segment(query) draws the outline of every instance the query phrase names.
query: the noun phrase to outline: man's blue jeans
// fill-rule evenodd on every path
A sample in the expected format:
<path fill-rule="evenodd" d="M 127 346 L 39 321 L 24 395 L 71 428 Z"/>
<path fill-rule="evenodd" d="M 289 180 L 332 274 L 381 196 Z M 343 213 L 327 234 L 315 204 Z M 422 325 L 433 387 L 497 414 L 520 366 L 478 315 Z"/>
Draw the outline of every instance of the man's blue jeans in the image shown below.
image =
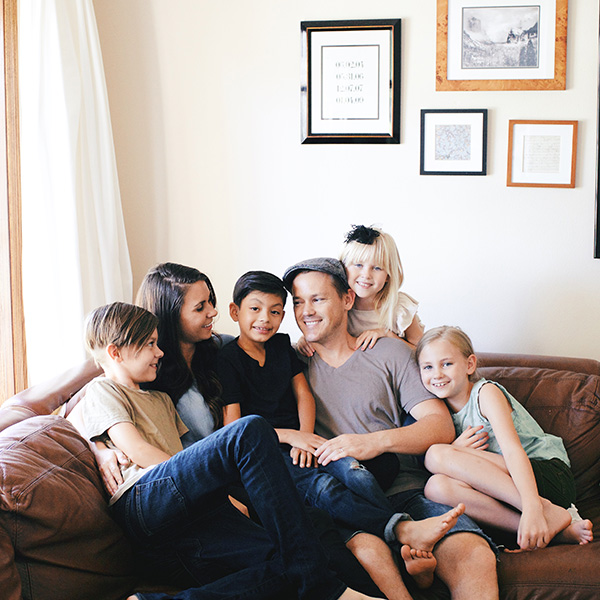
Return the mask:
<path fill-rule="evenodd" d="M 335 600 L 346 589 L 325 566 L 327 562 L 281 456 L 275 432 L 262 417 L 250 416 L 243 418 L 199 441 L 148 472 L 113 505 L 113 515 L 133 543 L 148 572 L 188 582 L 195 587 L 175 596 L 182 599 L 222 600 L 286 598 L 297 593 L 299 600 Z M 226 486 L 241 481 L 262 522 L 260 527 L 239 513 L 227 499 Z M 143 598 L 150 600 L 169 597 L 162 594 L 143 594 Z"/>
<path fill-rule="evenodd" d="M 393 528 L 400 521 L 409 517 L 404 514 L 395 512 L 373 475 L 354 458 L 346 457 L 330 462 L 327 466 L 309 467 L 301 467 L 294 465 L 289 454 L 289 446 L 283 444 L 282 452 L 292 478 L 306 504 L 328 512 L 348 535 L 358 531 L 363 531 L 380 537 L 391 543 L 396 541 Z"/>

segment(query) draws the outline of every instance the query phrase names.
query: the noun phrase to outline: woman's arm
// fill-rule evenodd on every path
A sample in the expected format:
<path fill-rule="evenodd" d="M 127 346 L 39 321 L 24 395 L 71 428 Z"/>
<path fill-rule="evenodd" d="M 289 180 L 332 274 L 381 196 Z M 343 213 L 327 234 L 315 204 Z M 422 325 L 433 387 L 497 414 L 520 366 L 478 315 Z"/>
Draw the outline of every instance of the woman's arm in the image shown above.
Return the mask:
<path fill-rule="evenodd" d="M 113 443 L 133 462 L 143 468 L 161 463 L 169 459 L 170 455 L 157 448 L 145 441 L 135 426 L 129 422 L 122 422 L 113 426 L 108 429 L 108 434 Z"/>
<path fill-rule="evenodd" d="M 94 441 L 87 440 L 93 453 L 105 487 L 108 492 L 112 495 L 116 492 L 118 488 L 123 482 L 123 478 L 120 470 L 119 465 L 126 466 L 130 463 L 129 459 L 121 450 L 108 448 L 104 442 L 98 440 Z"/>
<path fill-rule="evenodd" d="M 480 391 L 479 398 L 480 409 L 483 416 L 489 420 L 502 452 L 509 473 L 521 498 L 521 518 L 517 535 L 517 540 L 521 549 L 531 549 L 544 547 L 549 543 L 551 538 L 530 461 L 523 448 L 512 419 L 512 408 L 508 400 L 500 389 L 493 384 L 484 384 Z"/>

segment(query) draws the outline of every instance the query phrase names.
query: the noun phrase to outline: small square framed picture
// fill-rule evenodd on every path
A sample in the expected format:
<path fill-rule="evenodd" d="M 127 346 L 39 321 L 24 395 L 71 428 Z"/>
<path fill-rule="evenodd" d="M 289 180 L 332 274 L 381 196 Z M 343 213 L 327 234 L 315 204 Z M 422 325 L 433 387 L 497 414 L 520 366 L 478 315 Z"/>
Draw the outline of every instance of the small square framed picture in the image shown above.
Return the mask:
<path fill-rule="evenodd" d="M 507 177 L 507 186 L 575 188 L 576 151 L 578 121 L 539 120 L 509 120 L 509 129 Z"/>
<path fill-rule="evenodd" d="M 486 175 L 487 164 L 487 109 L 422 109 L 421 114 L 421 138 L 420 175 Z"/>

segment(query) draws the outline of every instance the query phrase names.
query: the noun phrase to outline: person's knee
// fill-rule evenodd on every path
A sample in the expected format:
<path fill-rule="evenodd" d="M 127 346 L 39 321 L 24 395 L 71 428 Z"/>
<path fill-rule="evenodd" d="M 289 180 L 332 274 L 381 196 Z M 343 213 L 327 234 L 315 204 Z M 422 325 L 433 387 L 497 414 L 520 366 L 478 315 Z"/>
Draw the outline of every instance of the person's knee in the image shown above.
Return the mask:
<path fill-rule="evenodd" d="M 250 433 L 255 432 L 261 435 L 274 435 L 274 429 L 263 417 L 256 415 L 247 415 L 233 422 L 230 426 L 241 433 Z"/>
<path fill-rule="evenodd" d="M 455 498 L 453 481 L 445 475 L 439 474 L 435 474 L 430 477 L 427 482 L 424 489 L 424 494 L 427 499 L 443 504 L 447 504 L 453 506 L 452 502 Z"/>
<path fill-rule="evenodd" d="M 425 466 L 428 471 L 434 474 L 440 473 L 443 469 L 443 466 L 451 459 L 450 456 L 453 451 L 452 445 L 446 444 L 433 444 L 427 451 L 425 457 Z"/>
<path fill-rule="evenodd" d="M 446 537 L 439 545 L 438 549 L 443 552 L 443 559 L 452 561 L 452 569 L 465 569 L 469 572 L 487 573 L 496 571 L 496 556 L 487 540 L 479 534 L 463 531 Z"/>
<path fill-rule="evenodd" d="M 389 548 L 385 542 L 376 536 L 366 533 L 357 533 L 345 544 L 350 550 L 363 565 L 374 564 L 380 564 L 383 554 L 390 553 Z"/>

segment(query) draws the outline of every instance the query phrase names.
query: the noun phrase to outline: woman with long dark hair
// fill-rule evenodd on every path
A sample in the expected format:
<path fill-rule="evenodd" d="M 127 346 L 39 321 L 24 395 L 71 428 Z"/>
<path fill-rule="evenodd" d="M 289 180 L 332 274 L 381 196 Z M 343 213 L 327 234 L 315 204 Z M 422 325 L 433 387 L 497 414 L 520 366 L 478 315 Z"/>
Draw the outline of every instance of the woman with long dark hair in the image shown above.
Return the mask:
<path fill-rule="evenodd" d="M 149 270 L 143 280 L 137 296 L 137 304 L 155 314 L 159 318 L 158 335 L 158 345 L 165 352 L 156 381 L 151 384 L 152 388 L 166 392 L 174 403 L 180 416 L 190 431 L 181 439 L 184 447 L 208 435 L 223 425 L 223 413 L 220 399 L 221 387 L 215 373 L 216 354 L 222 338 L 213 334 L 214 320 L 218 313 L 216 309 L 216 296 L 209 278 L 197 269 L 174 263 L 162 263 Z"/>

